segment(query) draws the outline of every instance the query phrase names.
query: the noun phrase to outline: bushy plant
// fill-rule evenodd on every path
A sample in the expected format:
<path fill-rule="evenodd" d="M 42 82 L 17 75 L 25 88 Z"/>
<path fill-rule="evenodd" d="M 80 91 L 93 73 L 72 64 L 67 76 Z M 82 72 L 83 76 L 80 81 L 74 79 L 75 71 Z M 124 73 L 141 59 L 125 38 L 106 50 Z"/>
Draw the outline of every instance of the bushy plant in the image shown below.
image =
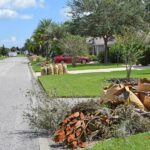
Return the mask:
<path fill-rule="evenodd" d="M 143 57 L 142 54 L 143 56 L 144 43 L 145 37 L 138 34 L 132 31 L 127 31 L 123 34 L 125 35 L 117 36 L 117 42 L 123 52 L 123 56 L 125 64 L 126 64 L 127 78 L 130 78 L 131 77 L 131 73 L 133 65 L 136 64 L 139 59 Z"/>
<path fill-rule="evenodd" d="M 116 44 L 112 46 L 109 50 L 109 59 L 111 63 L 123 63 L 123 52 L 119 46 L 120 45 Z"/>
<path fill-rule="evenodd" d="M 91 55 L 89 56 L 91 61 L 97 61 L 97 56 L 95 55 Z"/>
<path fill-rule="evenodd" d="M 100 51 L 97 57 L 98 62 L 100 63 L 104 63 L 104 51 Z"/>
<path fill-rule="evenodd" d="M 143 57 L 138 60 L 138 63 L 143 65 L 147 65 L 150 64 L 150 47 L 147 47 L 143 52 Z"/>
<path fill-rule="evenodd" d="M 0 46 L 0 55 L 5 56 L 7 56 L 8 52 L 8 50 L 9 49 L 5 48 L 4 44 L 1 48 Z"/>

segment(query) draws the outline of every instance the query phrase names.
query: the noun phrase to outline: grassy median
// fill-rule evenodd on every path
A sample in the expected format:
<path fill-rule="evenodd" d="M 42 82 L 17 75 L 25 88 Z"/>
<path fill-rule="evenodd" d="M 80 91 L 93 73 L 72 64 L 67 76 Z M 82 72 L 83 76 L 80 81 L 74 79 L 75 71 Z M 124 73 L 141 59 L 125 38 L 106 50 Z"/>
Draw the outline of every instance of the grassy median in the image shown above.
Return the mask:
<path fill-rule="evenodd" d="M 105 84 L 105 82 L 103 82 L 107 79 L 114 78 L 125 78 L 126 76 L 126 72 L 124 71 L 116 71 L 118 72 L 100 73 L 95 73 L 79 74 L 73 75 L 69 74 L 63 75 L 59 75 L 45 76 L 39 77 L 39 81 L 40 81 L 43 87 L 50 97 L 53 93 L 54 94 L 59 97 L 95 97 L 100 96 L 101 92 L 102 92 L 102 88 Z M 132 77 L 135 78 L 150 78 L 150 69 L 146 69 L 144 70 L 136 70 L 132 72 Z"/>

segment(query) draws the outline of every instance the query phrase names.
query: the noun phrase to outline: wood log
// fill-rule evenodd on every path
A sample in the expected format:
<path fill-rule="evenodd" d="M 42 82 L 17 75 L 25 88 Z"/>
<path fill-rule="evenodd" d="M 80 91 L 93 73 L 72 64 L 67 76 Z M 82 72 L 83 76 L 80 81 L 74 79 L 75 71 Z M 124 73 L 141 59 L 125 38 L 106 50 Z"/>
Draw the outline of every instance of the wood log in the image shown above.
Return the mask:
<path fill-rule="evenodd" d="M 143 103 L 146 108 L 150 111 L 150 95 L 146 95 L 148 96 L 145 96 Z"/>
<path fill-rule="evenodd" d="M 138 97 L 131 91 L 130 90 L 128 86 L 125 87 L 125 88 L 128 93 L 129 91 L 129 97 L 127 99 L 127 104 L 133 103 L 131 104 L 133 104 L 142 110 L 146 109 L 145 108 L 144 106 Z"/>

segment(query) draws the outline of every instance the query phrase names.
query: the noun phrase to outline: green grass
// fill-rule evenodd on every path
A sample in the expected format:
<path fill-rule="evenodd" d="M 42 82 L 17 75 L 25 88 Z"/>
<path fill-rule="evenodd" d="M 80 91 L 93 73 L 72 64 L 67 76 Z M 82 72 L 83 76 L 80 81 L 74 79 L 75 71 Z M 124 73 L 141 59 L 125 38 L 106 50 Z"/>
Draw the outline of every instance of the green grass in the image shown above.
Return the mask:
<path fill-rule="evenodd" d="M 17 54 L 17 57 L 26 57 L 26 55 L 24 54 Z"/>
<path fill-rule="evenodd" d="M 126 72 L 124 71 L 117 71 L 119 72 L 101 73 L 92 73 L 82 74 L 70 75 L 72 74 L 61 75 L 45 76 L 39 77 L 39 80 L 41 83 L 46 92 L 51 96 L 52 93 L 54 93 L 59 97 L 95 97 L 100 96 L 100 94 L 102 91 L 102 87 L 103 87 L 105 83 L 104 82 L 105 79 L 114 78 L 122 78 L 126 77 Z M 144 77 L 150 78 L 150 69 L 146 69 L 146 70 L 139 71 L 135 70 L 132 72 L 132 77 L 135 78 L 146 78 Z"/>
<path fill-rule="evenodd" d="M 90 149 L 85 149 L 88 150 L 150 150 L 150 132 L 145 132 L 147 133 L 143 133 L 135 135 L 125 138 L 115 138 L 110 140 L 106 140 L 98 143 L 95 145 L 94 146 L 94 147 Z"/>
<path fill-rule="evenodd" d="M 0 56 L 0 60 L 2 60 L 8 57 L 6 56 Z"/>
<path fill-rule="evenodd" d="M 35 72 L 41 72 L 41 66 L 38 64 L 34 64 L 33 63 L 32 68 Z"/>
<path fill-rule="evenodd" d="M 112 68 L 116 68 L 123 67 L 123 64 L 117 64 L 119 65 L 115 64 L 78 64 L 77 67 L 72 67 L 72 65 L 70 64 L 66 65 L 68 66 L 68 70 L 70 71 L 75 70 L 82 70 L 95 69 L 99 69 Z M 33 65 L 32 63 L 32 67 L 35 72 L 40 72 L 41 70 L 41 68 L 39 64 L 34 63 Z"/>
<path fill-rule="evenodd" d="M 95 69 L 101 69 L 110 68 L 114 68 L 123 67 L 123 64 L 117 64 L 119 65 L 115 64 L 111 63 L 112 64 L 78 64 L 77 67 L 72 67 L 72 65 L 70 64 L 66 65 L 68 66 L 68 70 L 80 70 Z"/>

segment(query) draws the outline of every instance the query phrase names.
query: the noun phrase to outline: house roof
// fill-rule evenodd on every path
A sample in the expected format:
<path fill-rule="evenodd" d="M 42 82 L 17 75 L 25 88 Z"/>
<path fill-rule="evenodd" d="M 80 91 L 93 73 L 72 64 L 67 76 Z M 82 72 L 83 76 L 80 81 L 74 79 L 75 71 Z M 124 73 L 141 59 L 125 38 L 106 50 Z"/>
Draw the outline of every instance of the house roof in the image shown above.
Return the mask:
<path fill-rule="evenodd" d="M 88 44 L 92 44 L 97 46 L 100 45 L 104 45 L 104 41 L 103 38 L 94 38 L 90 37 L 86 39 L 86 41 Z M 113 45 L 116 41 L 113 37 L 112 39 L 108 41 L 108 45 Z M 93 41 L 93 39 L 94 39 L 94 40 Z"/>

